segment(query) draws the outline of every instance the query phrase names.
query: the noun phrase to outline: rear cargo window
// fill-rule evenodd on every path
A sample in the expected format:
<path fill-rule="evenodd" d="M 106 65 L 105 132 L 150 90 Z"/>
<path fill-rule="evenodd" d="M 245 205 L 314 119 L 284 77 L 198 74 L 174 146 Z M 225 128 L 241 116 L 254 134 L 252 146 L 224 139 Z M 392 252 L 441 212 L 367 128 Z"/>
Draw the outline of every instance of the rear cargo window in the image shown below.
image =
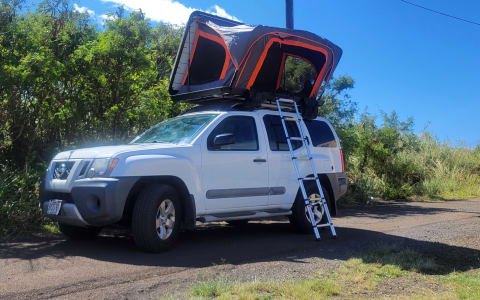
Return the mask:
<path fill-rule="evenodd" d="M 279 116 L 270 115 L 266 115 L 263 117 L 267 133 L 270 147 L 271 151 L 289 151 L 288 146 L 284 130 Z M 290 137 L 300 137 L 300 133 L 297 125 L 295 121 L 286 121 L 287 130 Z M 304 144 L 300 141 L 291 141 L 293 150 L 300 148 Z"/>
<path fill-rule="evenodd" d="M 323 121 L 313 120 L 304 120 L 305 123 L 311 137 L 313 146 L 318 147 L 338 147 L 333 133 L 330 127 L 327 123 Z"/>

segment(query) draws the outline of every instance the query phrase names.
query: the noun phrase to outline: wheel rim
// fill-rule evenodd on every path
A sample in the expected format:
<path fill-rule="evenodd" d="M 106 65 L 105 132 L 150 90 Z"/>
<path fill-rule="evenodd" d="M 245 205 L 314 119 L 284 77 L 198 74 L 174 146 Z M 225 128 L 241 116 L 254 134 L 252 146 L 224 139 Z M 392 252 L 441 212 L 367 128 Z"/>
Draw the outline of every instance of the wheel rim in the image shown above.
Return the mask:
<path fill-rule="evenodd" d="M 323 205 L 321 205 L 321 201 L 310 201 L 313 203 L 312 206 L 312 212 L 314 216 L 315 222 L 316 225 L 320 224 L 323 217 L 324 211 Z M 307 207 L 305 207 L 305 216 L 309 223 L 311 223 L 311 222 L 307 209 Z M 310 199 L 315 198 L 320 198 L 320 195 L 316 194 L 311 194 L 309 197 Z"/>
<path fill-rule="evenodd" d="M 160 239 L 165 240 L 169 238 L 172 233 L 175 223 L 175 210 L 173 202 L 169 199 L 164 199 L 160 204 L 157 211 L 156 218 L 156 230 L 158 235 Z"/>

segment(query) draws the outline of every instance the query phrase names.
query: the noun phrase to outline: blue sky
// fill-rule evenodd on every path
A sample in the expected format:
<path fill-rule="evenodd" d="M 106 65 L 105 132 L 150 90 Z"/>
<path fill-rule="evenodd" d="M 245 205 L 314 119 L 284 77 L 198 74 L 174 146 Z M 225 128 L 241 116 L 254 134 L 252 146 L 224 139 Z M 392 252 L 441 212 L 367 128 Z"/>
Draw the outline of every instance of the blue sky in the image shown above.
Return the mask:
<path fill-rule="evenodd" d="M 332 41 L 343 48 L 343 56 L 335 75 L 351 75 L 356 81 L 356 87 L 350 93 L 362 112 L 365 108 L 372 114 L 396 110 L 402 119 L 412 116 L 415 121 L 415 131 L 420 132 L 425 128 L 444 141 L 448 141 L 452 144 L 473 147 L 480 143 L 480 51 L 480 26 L 462 22 L 407 5 L 399 0 L 329 0 L 294 0 L 295 28 L 311 31 Z M 102 15 L 121 4 L 133 9 L 141 8 L 151 20 L 181 23 L 188 15 L 194 8 L 236 18 L 248 24 L 260 24 L 283 27 L 285 22 L 284 0 L 244 0 L 240 1 L 182 0 L 111 0 L 105 1 L 73 0 L 79 10 L 89 10 L 93 20 L 101 23 Z M 474 0 L 453 1 L 439 0 L 410 0 L 411 2 L 480 23 L 480 1 Z"/>

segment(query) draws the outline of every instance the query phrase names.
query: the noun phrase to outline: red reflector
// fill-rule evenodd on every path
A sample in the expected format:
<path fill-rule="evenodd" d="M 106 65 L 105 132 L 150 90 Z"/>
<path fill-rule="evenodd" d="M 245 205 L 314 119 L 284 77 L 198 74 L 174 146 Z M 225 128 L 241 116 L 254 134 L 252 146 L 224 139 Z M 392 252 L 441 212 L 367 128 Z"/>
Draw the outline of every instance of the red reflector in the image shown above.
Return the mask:
<path fill-rule="evenodd" d="M 340 153 L 341 163 L 341 168 L 343 174 L 344 171 L 344 161 L 343 152 L 342 148 L 339 149 Z"/>

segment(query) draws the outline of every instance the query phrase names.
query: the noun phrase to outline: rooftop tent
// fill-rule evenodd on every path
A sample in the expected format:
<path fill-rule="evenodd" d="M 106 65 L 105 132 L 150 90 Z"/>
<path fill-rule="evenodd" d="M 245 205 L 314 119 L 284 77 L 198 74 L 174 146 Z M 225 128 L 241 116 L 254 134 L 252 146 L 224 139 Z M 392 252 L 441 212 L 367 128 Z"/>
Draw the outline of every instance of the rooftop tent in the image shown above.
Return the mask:
<path fill-rule="evenodd" d="M 187 23 L 171 76 L 169 91 L 174 101 L 200 101 L 221 98 L 238 98 L 247 99 L 254 93 L 276 93 L 315 99 L 322 93 L 342 54 L 342 50 L 331 42 L 312 33 L 304 31 L 255 25 L 249 25 L 197 11 L 192 13 Z M 293 88 L 286 83 L 285 74 L 292 65 L 299 66 L 306 70 L 297 79 L 299 87 Z"/>

